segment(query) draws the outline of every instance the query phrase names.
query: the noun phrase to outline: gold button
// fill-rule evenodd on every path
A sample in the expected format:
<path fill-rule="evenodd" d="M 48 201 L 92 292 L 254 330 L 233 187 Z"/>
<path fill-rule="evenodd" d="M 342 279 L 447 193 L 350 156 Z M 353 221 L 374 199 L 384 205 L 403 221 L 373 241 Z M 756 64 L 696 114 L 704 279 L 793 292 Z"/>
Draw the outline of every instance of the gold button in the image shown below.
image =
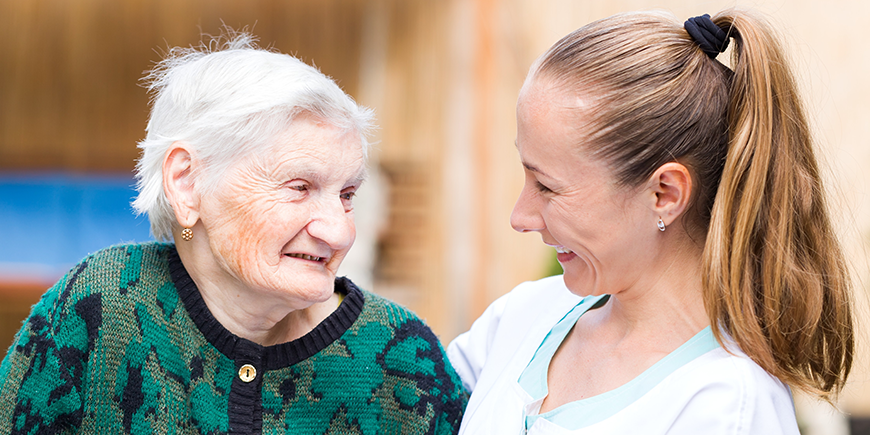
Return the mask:
<path fill-rule="evenodd" d="M 256 378 L 256 370 L 254 366 L 249 364 L 245 364 L 240 368 L 239 372 L 239 377 L 243 382 L 248 383 L 252 381 Z"/>

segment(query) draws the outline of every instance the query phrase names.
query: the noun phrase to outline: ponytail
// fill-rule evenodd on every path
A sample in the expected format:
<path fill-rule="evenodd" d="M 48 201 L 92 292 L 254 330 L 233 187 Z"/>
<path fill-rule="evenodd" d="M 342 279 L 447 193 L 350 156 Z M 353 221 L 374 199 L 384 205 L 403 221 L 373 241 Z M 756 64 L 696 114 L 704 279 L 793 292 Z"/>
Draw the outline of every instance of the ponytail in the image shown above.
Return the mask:
<path fill-rule="evenodd" d="M 727 10 L 714 17 L 712 21 L 734 39 L 733 65 L 727 114 L 728 138 L 727 155 L 712 210 L 704 253 L 704 301 L 716 338 L 723 343 L 722 331 L 728 334 L 745 353 L 763 368 L 790 386 L 829 400 L 841 390 L 850 371 L 855 347 L 849 294 L 850 285 L 842 252 L 831 226 L 810 134 L 794 80 L 786 64 L 786 59 L 772 32 L 762 21 L 741 11 Z"/>

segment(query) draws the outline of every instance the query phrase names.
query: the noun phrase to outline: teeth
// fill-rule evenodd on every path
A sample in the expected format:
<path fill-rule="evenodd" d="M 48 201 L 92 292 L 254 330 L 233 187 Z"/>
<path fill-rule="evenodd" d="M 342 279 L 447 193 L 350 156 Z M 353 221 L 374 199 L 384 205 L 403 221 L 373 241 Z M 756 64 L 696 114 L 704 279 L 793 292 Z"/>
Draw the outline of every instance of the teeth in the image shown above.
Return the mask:
<path fill-rule="evenodd" d="M 556 246 L 555 248 L 558 253 L 568 254 L 574 252 L 566 248 L 560 246 Z"/>
<path fill-rule="evenodd" d="M 316 257 L 309 255 L 296 253 L 292 253 L 290 254 L 286 254 L 292 257 L 299 258 L 307 260 L 316 261 L 320 261 L 324 258 L 322 257 Z"/>

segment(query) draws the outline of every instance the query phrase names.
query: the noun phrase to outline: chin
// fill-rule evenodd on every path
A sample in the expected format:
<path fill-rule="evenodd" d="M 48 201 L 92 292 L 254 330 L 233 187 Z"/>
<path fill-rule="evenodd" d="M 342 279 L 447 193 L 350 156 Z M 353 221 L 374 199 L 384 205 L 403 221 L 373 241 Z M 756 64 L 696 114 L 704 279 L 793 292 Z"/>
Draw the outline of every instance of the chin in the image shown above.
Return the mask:
<path fill-rule="evenodd" d="M 278 279 L 267 283 L 262 283 L 260 287 L 264 290 L 274 295 L 279 295 L 283 299 L 289 300 L 303 301 L 309 304 L 314 304 L 326 301 L 331 297 L 334 292 L 334 277 L 323 273 L 314 274 L 310 273 L 297 273 L 299 272 L 286 275 L 282 279 Z"/>
<path fill-rule="evenodd" d="M 315 303 L 324 302 L 334 293 L 334 276 L 322 276 L 305 278 L 297 277 L 285 288 L 289 289 L 301 298 Z"/>
<path fill-rule="evenodd" d="M 570 292 L 580 297 L 595 296 L 603 293 L 595 292 L 595 286 L 587 279 L 575 276 L 565 273 L 563 276 L 563 282 Z"/>

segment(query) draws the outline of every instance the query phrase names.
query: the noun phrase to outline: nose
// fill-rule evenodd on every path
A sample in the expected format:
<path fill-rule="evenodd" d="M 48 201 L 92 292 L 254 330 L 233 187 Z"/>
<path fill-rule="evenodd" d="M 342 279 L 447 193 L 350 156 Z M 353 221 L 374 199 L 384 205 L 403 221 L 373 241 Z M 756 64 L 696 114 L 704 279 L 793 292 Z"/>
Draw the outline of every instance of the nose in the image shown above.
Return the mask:
<path fill-rule="evenodd" d="M 341 200 L 339 196 L 331 197 L 329 198 L 322 198 L 313 208 L 310 221 L 307 226 L 307 231 L 311 236 L 324 242 L 334 250 L 341 250 L 348 249 L 353 243 L 355 239 L 355 226 L 352 213 L 346 212 Z"/>
<path fill-rule="evenodd" d="M 540 204 L 535 200 L 534 195 L 528 186 L 524 186 L 510 216 L 510 220 L 512 228 L 517 231 L 522 233 L 526 232 L 541 231 L 546 227 L 540 213 Z"/>

